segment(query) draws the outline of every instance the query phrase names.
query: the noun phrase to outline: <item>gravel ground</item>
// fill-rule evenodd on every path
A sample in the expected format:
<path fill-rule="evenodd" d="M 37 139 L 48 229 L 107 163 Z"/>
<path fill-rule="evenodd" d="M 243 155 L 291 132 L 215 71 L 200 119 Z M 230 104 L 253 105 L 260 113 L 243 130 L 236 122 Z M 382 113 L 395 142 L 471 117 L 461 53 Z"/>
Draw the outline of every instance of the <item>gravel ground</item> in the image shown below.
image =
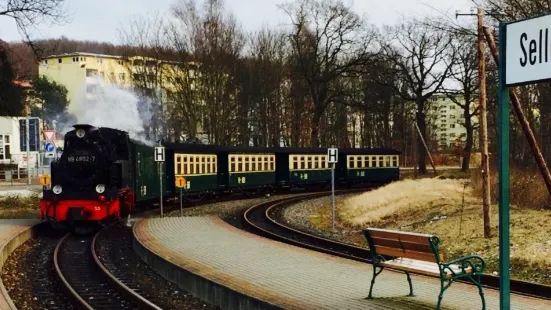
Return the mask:
<path fill-rule="evenodd" d="M 300 193 L 295 194 L 288 194 L 265 197 L 253 198 L 222 202 L 205 205 L 183 209 L 183 216 L 199 216 L 214 215 L 219 217 L 228 223 L 238 228 L 242 228 L 242 222 L 241 213 L 254 205 L 285 198 L 300 195 Z M 168 216 L 180 216 L 180 210 L 176 210 L 169 213 Z"/>
<path fill-rule="evenodd" d="M 361 230 L 350 230 L 349 228 L 343 229 L 336 220 L 334 233 L 331 229 L 331 217 L 322 219 L 317 218 L 317 213 L 320 208 L 331 208 L 332 199 L 331 196 L 318 198 L 304 201 L 292 205 L 286 208 L 283 213 L 283 218 L 284 224 L 296 229 L 330 239 L 353 244 L 360 246 L 366 246 Z M 335 195 L 335 201 L 336 208 L 346 199 L 359 194 L 353 194 Z M 330 225 L 325 225 L 327 223 Z"/>
<path fill-rule="evenodd" d="M 73 309 L 64 293 L 57 284 L 53 263 L 53 251 L 62 234 L 44 232 L 37 237 L 30 240 L 20 246 L 9 256 L 2 269 L 2 280 L 11 298 L 18 309 Z"/>

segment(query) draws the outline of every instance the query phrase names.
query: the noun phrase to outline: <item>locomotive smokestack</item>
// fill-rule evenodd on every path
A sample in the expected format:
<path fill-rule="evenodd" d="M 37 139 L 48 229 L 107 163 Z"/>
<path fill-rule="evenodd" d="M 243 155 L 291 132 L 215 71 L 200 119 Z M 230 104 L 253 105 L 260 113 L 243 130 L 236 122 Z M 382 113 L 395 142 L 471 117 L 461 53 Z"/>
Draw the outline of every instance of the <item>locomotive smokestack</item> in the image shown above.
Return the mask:
<path fill-rule="evenodd" d="M 96 128 L 94 126 L 87 124 L 76 124 L 72 126 L 74 127 L 73 128 L 77 129 L 75 130 L 81 129 L 85 129 L 83 130 L 87 131 L 92 128 Z"/>

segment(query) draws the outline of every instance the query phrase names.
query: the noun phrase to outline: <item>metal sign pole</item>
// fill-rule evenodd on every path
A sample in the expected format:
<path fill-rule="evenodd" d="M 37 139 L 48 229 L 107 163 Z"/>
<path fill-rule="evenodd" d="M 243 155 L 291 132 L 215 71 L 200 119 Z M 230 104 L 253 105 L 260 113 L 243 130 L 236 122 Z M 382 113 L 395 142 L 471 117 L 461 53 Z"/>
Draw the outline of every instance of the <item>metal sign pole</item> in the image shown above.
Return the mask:
<path fill-rule="evenodd" d="M 159 162 L 159 167 L 160 185 L 160 205 L 161 217 L 163 217 L 163 192 L 162 171 L 162 166 L 163 162 Z"/>
<path fill-rule="evenodd" d="M 334 172 L 335 164 L 332 164 L 331 172 L 332 172 L 332 211 L 332 229 L 335 230 L 335 200 L 334 181 Z"/>
<path fill-rule="evenodd" d="M 499 229 L 499 276 L 500 298 L 500 309 L 510 309 L 510 226 L 510 217 L 509 192 L 510 188 L 509 179 L 509 120 L 510 113 L 509 98 L 509 87 L 506 86 L 505 76 L 506 66 L 506 27 L 504 23 L 500 23 L 499 28 L 499 53 L 498 76 L 498 165 L 499 172 L 498 177 Z"/>
<path fill-rule="evenodd" d="M 183 214 L 183 207 L 182 194 L 183 190 L 184 189 L 180 188 L 180 215 L 182 218 Z"/>

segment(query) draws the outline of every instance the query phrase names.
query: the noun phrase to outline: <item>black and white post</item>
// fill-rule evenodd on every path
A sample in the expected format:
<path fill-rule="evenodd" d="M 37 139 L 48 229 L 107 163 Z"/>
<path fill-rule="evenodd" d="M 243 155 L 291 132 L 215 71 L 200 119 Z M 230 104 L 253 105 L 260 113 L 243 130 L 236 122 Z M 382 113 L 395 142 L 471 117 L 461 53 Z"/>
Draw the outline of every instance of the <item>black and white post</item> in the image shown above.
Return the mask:
<path fill-rule="evenodd" d="M 162 175 L 163 177 L 162 165 L 165 160 L 165 148 L 161 146 L 157 146 L 159 147 L 155 147 L 155 154 L 154 158 L 156 162 L 158 162 L 159 175 L 160 181 L 160 205 L 161 217 L 163 217 L 163 188 Z M 159 142 L 159 145 L 161 145 L 161 142 Z"/>
<path fill-rule="evenodd" d="M 334 187 L 335 179 L 335 165 L 338 161 L 338 149 L 336 148 L 329 148 L 328 151 L 328 162 L 331 166 L 331 170 L 332 194 L 332 229 L 335 230 L 335 185 Z"/>

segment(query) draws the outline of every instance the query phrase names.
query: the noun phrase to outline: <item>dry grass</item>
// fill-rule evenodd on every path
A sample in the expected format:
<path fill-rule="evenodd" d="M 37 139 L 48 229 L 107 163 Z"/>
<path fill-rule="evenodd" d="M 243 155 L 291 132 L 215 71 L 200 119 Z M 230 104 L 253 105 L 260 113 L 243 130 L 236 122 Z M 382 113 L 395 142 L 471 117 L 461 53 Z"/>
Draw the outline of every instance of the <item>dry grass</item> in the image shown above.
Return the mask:
<path fill-rule="evenodd" d="M 469 254 L 480 254 L 488 263 L 486 273 L 498 272 L 498 214 L 497 205 L 493 204 L 491 210 L 492 237 L 488 239 L 483 238 L 483 220 L 480 193 L 480 174 L 471 176 L 471 186 L 464 187 L 463 175 L 452 172 L 449 179 L 433 179 L 402 180 L 376 190 L 342 200 L 337 202 L 338 227 L 349 242 L 363 246 L 367 245 L 359 230 L 368 226 L 426 233 L 439 235 L 442 241 L 442 250 L 447 260 Z M 518 169 L 511 169 L 511 274 L 514 278 L 551 285 L 551 212 L 548 208 L 547 192 L 539 175 Z M 330 209 L 322 205 L 311 217 L 311 223 L 320 230 L 330 229 Z M 493 174 L 492 179 L 492 201 L 496 200 L 496 178 Z"/>
<path fill-rule="evenodd" d="M 40 198 L 38 192 L 28 196 L 11 195 L 0 197 L 0 219 L 30 219 L 39 218 L 39 202 Z"/>
<path fill-rule="evenodd" d="M 411 217 L 413 213 L 427 214 L 427 212 L 436 211 L 435 206 L 441 204 L 443 205 L 461 201 L 463 197 L 463 192 L 470 193 L 470 188 L 463 188 L 461 180 L 439 179 L 421 179 L 417 180 L 404 180 L 392 183 L 387 186 L 348 199 L 344 205 L 338 212 L 340 217 L 344 223 L 353 226 L 361 226 L 378 221 L 378 220 L 393 217 Z"/>

